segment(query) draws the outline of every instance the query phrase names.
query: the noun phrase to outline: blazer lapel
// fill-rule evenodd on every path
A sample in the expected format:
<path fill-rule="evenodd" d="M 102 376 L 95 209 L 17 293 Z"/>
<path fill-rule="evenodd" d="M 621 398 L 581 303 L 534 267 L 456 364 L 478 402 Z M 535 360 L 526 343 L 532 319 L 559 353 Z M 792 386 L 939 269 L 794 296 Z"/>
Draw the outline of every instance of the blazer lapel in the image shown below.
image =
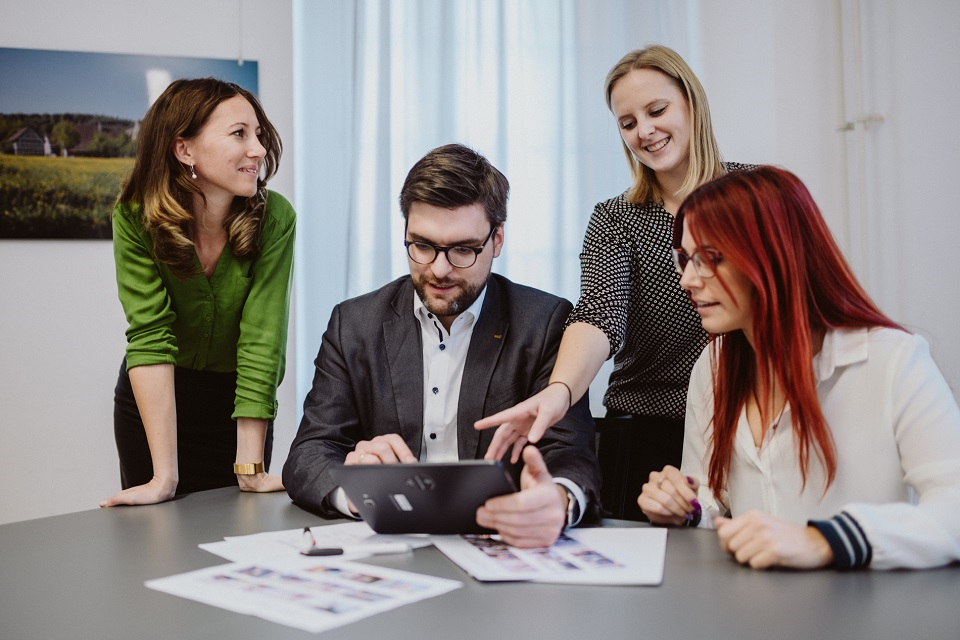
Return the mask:
<path fill-rule="evenodd" d="M 499 285 L 492 274 L 487 283 L 487 290 L 477 325 L 474 328 L 467 354 L 461 386 L 458 408 L 458 452 L 460 460 L 471 460 L 477 458 L 479 453 L 480 433 L 473 427 L 473 422 L 483 416 L 484 406 L 490 384 L 506 338 L 509 325 L 507 311 L 504 307 Z M 492 430 L 487 432 L 492 438 Z"/>
<path fill-rule="evenodd" d="M 400 289 L 392 304 L 396 317 L 388 318 L 382 325 L 385 354 L 389 369 L 400 434 L 415 457 L 420 457 L 422 441 L 423 411 L 423 358 L 419 326 L 413 315 L 413 288 L 409 281 Z M 375 402 L 389 403 L 389 399 L 377 398 Z"/>

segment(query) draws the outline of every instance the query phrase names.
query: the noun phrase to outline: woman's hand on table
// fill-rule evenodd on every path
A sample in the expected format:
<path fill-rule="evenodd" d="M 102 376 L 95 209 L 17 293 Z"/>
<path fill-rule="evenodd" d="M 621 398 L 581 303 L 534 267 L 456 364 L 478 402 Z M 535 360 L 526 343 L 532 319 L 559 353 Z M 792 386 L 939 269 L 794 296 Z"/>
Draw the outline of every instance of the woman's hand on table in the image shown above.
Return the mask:
<path fill-rule="evenodd" d="M 689 525 L 698 523 L 702 512 L 700 503 L 697 499 L 699 482 L 696 478 L 684 475 L 675 467 L 669 465 L 659 472 L 651 472 L 647 483 L 642 486 L 642 491 L 637 500 L 638 505 L 652 523 L 664 525 Z"/>
<path fill-rule="evenodd" d="M 120 491 L 99 504 L 100 508 L 124 505 L 137 505 L 154 504 L 167 501 L 175 496 L 178 480 L 165 480 L 154 476 L 148 483 L 128 488 Z"/>
<path fill-rule="evenodd" d="M 729 518 L 717 516 L 713 518 L 721 548 L 740 563 L 756 569 L 763 569 L 777 566 L 798 569 L 814 569 L 828 566 L 834 562 L 833 551 L 825 538 L 815 527 L 789 522 L 760 511 L 750 511 L 740 516 Z"/>

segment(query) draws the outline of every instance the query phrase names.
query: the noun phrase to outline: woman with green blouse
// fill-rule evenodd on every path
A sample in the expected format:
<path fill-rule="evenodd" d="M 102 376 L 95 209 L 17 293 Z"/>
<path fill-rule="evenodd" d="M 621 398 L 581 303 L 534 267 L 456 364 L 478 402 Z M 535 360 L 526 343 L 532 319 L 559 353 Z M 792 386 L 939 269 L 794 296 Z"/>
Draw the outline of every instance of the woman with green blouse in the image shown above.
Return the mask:
<path fill-rule="evenodd" d="M 119 295 L 128 323 L 126 353 L 115 392 L 114 429 L 120 461 L 122 490 L 99 505 L 160 503 L 179 494 L 232 485 L 255 492 L 284 490 L 279 476 L 267 474 L 272 446 L 272 422 L 277 410 L 276 389 L 283 377 L 295 232 L 295 212 L 286 198 L 265 189 L 266 182 L 275 174 L 283 145 L 255 96 L 241 87 L 212 78 L 174 81 L 156 100 L 140 126 L 136 164 L 122 189 L 113 217 L 114 248 Z"/>

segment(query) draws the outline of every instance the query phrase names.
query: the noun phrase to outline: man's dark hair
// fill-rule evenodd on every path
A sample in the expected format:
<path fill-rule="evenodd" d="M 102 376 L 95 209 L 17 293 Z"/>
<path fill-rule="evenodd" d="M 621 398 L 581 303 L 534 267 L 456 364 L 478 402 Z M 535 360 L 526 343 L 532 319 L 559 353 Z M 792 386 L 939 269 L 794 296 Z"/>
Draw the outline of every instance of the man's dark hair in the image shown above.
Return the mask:
<path fill-rule="evenodd" d="M 408 217 L 412 202 L 422 202 L 436 207 L 457 208 L 478 203 L 482 204 L 492 227 L 499 227 L 506 221 L 509 184 L 505 176 L 483 156 L 472 149 L 460 144 L 449 144 L 431 150 L 413 166 L 406 178 L 400 193 L 399 201 L 404 220 Z"/>

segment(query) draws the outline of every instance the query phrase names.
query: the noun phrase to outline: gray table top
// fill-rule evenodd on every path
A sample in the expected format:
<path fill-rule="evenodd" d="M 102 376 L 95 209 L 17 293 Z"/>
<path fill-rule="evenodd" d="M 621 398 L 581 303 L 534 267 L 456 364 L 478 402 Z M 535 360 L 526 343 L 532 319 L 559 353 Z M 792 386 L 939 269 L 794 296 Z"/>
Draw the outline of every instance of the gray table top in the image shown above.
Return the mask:
<path fill-rule="evenodd" d="M 664 582 L 658 587 L 612 587 L 476 582 L 431 546 L 406 556 L 382 556 L 364 562 L 463 581 L 463 588 L 323 633 L 324 638 L 444 638 L 498 640 L 509 638 L 737 638 L 952 639 L 960 639 L 960 566 L 928 571 L 795 572 L 785 571 L 756 572 L 739 566 L 720 551 L 712 531 L 674 530 L 669 532 Z M 184 640 L 194 638 L 266 639 L 315 637 L 306 632 L 151 590 L 143 582 L 224 562 L 196 545 L 229 536 L 318 525 L 323 521 L 293 505 L 285 494 L 242 494 L 233 488 L 188 495 L 162 505 L 94 510 L 0 526 L 0 639 L 72 638 Z M 634 526 L 614 521 L 607 526 Z"/>

